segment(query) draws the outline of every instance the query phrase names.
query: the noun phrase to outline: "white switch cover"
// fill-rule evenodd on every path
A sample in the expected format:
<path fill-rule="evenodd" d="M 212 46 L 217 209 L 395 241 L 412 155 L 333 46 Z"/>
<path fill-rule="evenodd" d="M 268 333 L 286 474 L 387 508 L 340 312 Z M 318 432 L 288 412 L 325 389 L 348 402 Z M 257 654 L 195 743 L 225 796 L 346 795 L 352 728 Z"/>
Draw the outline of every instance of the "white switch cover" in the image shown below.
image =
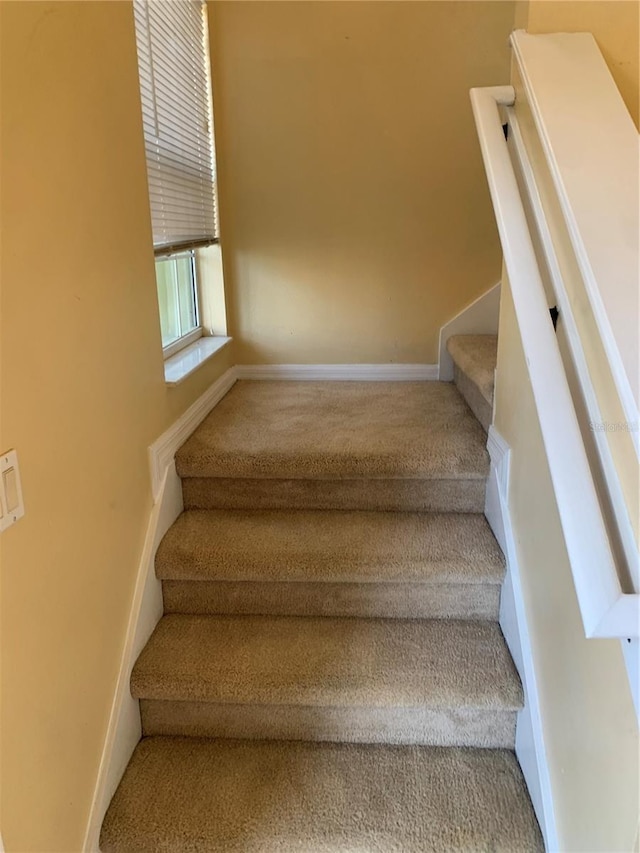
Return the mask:
<path fill-rule="evenodd" d="M 4 530 L 18 520 L 24 515 L 24 507 L 17 455 L 16 450 L 10 450 L 0 456 L 0 532 Z"/>

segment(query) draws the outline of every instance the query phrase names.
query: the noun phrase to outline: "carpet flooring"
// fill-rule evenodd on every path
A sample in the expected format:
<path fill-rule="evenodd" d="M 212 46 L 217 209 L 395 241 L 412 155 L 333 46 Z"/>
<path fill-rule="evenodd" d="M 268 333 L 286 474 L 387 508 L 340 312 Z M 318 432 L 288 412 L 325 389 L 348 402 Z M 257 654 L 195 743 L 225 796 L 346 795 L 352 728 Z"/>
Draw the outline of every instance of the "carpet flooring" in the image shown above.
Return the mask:
<path fill-rule="evenodd" d="M 164 616 L 138 659 L 130 681 L 135 698 L 271 703 L 295 705 L 411 706 L 456 707 L 464 706 L 520 709 L 523 700 L 520 683 L 498 626 L 494 623 L 445 620 L 396 620 L 242 616 L 208 617 L 173 614 Z"/>
<path fill-rule="evenodd" d="M 517 762 L 510 751 L 373 745 L 293 743 L 156 737 L 143 740 L 136 750 L 113 801 L 102 830 L 101 849 L 106 853 L 300 853 L 477 853 L 542 853 L 542 842 Z"/>
<path fill-rule="evenodd" d="M 454 362 L 454 381 L 458 390 L 484 429 L 488 431 L 493 414 L 494 377 L 497 361 L 497 335 L 462 335 L 449 338 L 447 342 L 447 349 Z"/>
<path fill-rule="evenodd" d="M 486 401 L 491 405 L 493 401 L 494 383 L 494 376 L 497 360 L 497 335 L 464 335 L 462 336 L 453 336 L 447 340 L 447 349 L 455 363 L 470 381 L 474 383 Z"/>
<path fill-rule="evenodd" d="M 504 576 L 504 559 L 483 515 L 339 511 L 219 511 L 186 511 L 171 528 L 161 544 L 156 557 L 156 572 L 159 578 L 176 580 L 329 581 L 373 582 L 390 580 L 472 583 L 501 583 Z"/>
<path fill-rule="evenodd" d="M 279 382 L 238 381 L 175 456 L 180 477 L 311 479 L 352 479 L 365 478 L 418 479 L 441 478 L 485 479 L 489 467 L 481 428 L 453 386 L 436 382 Z"/>
<path fill-rule="evenodd" d="M 485 433 L 461 387 L 439 382 L 238 382 L 179 450 L 175 461 L 182 480 L 185 510 L 166 535 L 156 554 L 156 574 L 162 580 L 165 612 L 132 669 L 131 694 L 139 700 L 143 735 L 105 816 L 101 838 L 102 853 L 238 851 L 245 853 L 403 853 L 463 851 L 542 851 L 542 840 L 513 750 L 523 690 L 497 621 L 504 559 L 482 513 L 488 465 Z M 475 382 L 464 375 L 484 405 L 488 404 Z"/>
<path fill-rule="evenodd" d="M 156 556 L 156 573 L 163 583 L 165 613 L 394 617 L 405 618 L 497 619 L 500 589 L 504 574 L 504 559 L 482 514 L 275 510 L 191 510 L 183 513 L 165 537 Z"/>

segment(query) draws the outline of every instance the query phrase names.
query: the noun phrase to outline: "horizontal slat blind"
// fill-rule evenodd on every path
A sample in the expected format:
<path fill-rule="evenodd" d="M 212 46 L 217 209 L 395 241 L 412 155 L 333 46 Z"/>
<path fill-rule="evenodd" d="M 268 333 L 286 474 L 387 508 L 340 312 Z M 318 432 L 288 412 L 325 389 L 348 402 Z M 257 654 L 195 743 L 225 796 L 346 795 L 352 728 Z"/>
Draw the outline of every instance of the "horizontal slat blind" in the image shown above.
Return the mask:
<path fill-rule="evenodd" d="M 134 0 L 134 8 L 143 121 L 154 246 L 157 254 L 214 242 L 218 237 L 215 195 L 215 170 L 206 32 L 206 9 L 202 0 Z"/>

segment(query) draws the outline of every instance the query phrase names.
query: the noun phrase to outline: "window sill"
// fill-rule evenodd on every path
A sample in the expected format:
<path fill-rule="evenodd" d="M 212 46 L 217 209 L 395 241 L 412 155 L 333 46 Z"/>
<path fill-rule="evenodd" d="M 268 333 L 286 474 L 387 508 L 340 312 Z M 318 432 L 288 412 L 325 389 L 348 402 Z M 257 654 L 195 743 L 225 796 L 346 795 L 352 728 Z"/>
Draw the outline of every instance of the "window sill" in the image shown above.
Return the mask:
<path fill-rule="evenodd" d="M 195 343 L 189 345 L 179 352 L 164 361 L 165 383 L 170 386 L 178 385 L 207 361 L 216 353 L 226 346 L 233 339 L 223 336 L 209 336 L 198 339 Z"/>

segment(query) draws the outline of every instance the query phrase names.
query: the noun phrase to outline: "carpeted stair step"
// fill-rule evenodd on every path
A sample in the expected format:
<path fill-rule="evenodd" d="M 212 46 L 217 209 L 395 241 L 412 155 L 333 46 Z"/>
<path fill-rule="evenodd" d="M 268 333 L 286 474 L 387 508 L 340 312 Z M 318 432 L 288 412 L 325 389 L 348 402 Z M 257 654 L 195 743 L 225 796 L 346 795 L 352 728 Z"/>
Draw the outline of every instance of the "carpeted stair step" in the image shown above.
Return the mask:
<path fill-rule="evenodd" d="M 412 510 L 421 511 L 482 512 L 488 464 L 484 434 L 453 385 L 435 382 L 270 382 L 240 381 L 232 388 L 179 451 L 175 458 L 187 508 Z"/>
<path fill-rule="evenodd" d="M 450 337 L 447 342 L 447 349 L 454 363 L 454 380 L 458 389 L 486 431 L 488 431 L 492 418 L 494 386 L 494 377 L 497 361 L 497 335 L 460 335 Z"/>
<path fill-rule="evenodd" d="M 163 582 L 165 613 L 360 616 L 365 617 L 498 619 L 500 588 L 504 575 L 504 559 L 485 518 L 479 514 L 437 514 L 343 511 L 293 511 L 191 510 L 182 514 L 163 539 L 156 556 L 156 574 Z"/>
<path fill-rule="evenodd" d="M 485 621 L 422 620 L 238 616 L 199 616 L 174 614 L 163 617 L 135 665 L 131 681 L 132 695 L 140 699 L 144 734 L 400 743 L 513 748 L 517 710 L 523 705 L 521 685 L 497 623 Z"/>
<path fill-rule="evenodd" d="M 155 737 L 143 739 L 136 749 L 103 823 L 100 846 L 103 853 L 287 853 L 345 853 L 349 851 L 376 851 L 380 853 L 466 853 L 491 850 L 497 853 L 543 853 L 543 844 L 517 761 L 510 751 L 320 743 L 242 741 Z"/>

